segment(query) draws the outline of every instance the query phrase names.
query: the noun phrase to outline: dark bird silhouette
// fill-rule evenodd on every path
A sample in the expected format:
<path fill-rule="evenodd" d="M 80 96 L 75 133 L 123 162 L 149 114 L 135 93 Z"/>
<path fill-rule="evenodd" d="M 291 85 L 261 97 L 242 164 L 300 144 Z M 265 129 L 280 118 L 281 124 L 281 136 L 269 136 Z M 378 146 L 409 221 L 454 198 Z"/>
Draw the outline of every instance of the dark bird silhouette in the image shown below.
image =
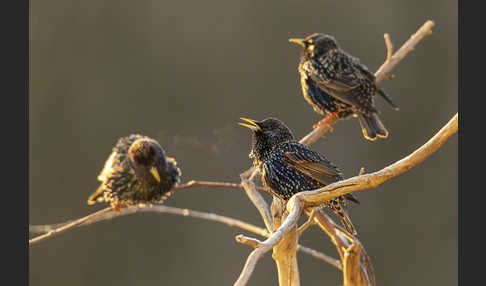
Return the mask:
<path fill-rule="evenodd" d="M 268 187 L 273 194 L 286 202 L 295 193 L 317 189 L 332 183 L 343 179 L 340 169 L 333 164 L 322 155 L 301 144 L 295 140 L 289 128 L 283 123 L 277 119 L 273 118 L 269 118 L 259 122 L 251 119 L 241 118 L 241 119 L 251 124 L 239 123 L 239 124 L 252 130 L 253 134 L 252 139 L 252 149 L 249 157 L 253 159 L 253 164 L 259 169 L 264 186 Z M 360 203 L 352 194 L 347 194 L 328 201 L 324 204 L 341 218 L 343 224 L 348 232 L 354 235 L 357 233 L 345 209 L 347 200 Z"/>
<path fill-rule="evenodd" d="M 107 160 L 103 169 L 97 179 L 102 182 L 99 187 L 88 199 L 87 203 L 90 205 L 100 202 L 108 202 L 115 210 L 119 210 L 120 206 L 144 203 L 160 202 L 166 199 L 170 196 L 172 188 L 180 182 L 181 171 L 177 166 L 175 159 L 165 155 L 165 152 L 157 141 L 146 136 L 136 134 L 125 137 L 119 139 L 111 154 Z"/>
<path fill-rule="evenodd" d="M 303 39 L 290 39 L 289 41 L 297 44 L 303 47 L 303 51 L 298 68 L 300 76 L 303 95 L 306 101 L 320 114 L 327 116 L 313 127 L 315 128 L 326 123 L 333 117 L 345 118 L 351 115 L 358 117 L 364 137 L 369 140 L 375 140 L 379 137 L 386 138 L 389 133 L 377 115 L 378 111 L 374 105 L 374 96 L 377 92 L 381 96 L 397 111 L 398 107 L 384 91 L 376 86 L 376 80 L 374 74 L 368 70 L 366 66 L 360 63 L 358 59 L 341 50 L 337 42 L 332 36 L 315 33 Z"/>

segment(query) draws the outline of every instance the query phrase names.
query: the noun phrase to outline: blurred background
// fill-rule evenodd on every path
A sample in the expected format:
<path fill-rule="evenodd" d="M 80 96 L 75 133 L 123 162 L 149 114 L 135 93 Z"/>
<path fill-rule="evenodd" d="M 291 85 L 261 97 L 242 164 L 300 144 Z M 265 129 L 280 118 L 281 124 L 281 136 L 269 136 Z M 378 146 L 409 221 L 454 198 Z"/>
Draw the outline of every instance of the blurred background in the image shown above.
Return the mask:
<path fill-rule="evenodd" d="M 400 111 L 394 111 L 379 97 L 376 101 L 382 120 L 391 133 L 389 139 L 372 142 L 363 139 L 358 119 L 339 122 L 333 132 L 312 146 L 344 170 L 345 177 L 355 176 L 362 166 L 369 172 L 375 171 L 407 155 L 434 135 L 458 110 L 457 1 L 348 1 L 204 1 L 170 0 L 108 1 L 32 0 L 30 30 L 30 224 L 57 223 L 87 215 L 105 206 L 87 206 L 86 199 L 98 186 L 97 176 L 118 138 L 139 132 L 157 139 L 169 155 L 175 157 L 183 171 L 183 182 L 194 179 L 239 182 L 239 172 L 249 168 L 250 132 L 236 124 L 241 116 L 258 119 L 274 116 L 285 122 L 299 139 L 312 130 L 311 126 L 321 118 L 302 97 L 297 69 L 301 48 L 288 42 L 289 37 L 302 37 L 314 32 L 333 34 L 344 50 L 357 57 L 374 72 L 383 63 L 386 53 L 383 34 L 388 32 L 397 50 L 428 18 L 437 22 L 432 35 L 425 38 L 392 72 L 397 78 L 380 84 L 400 106 Z M 234 236 L 246 232 L 212 222 L 185 217 L 157 214 L 136 214 L 74 230 L 30 248 L 30 285 L 233 285 L 251 249 L 235 242 Z M 374 189 L 357 193 L 362 204 L 349 209 L 349 213 L 372 260 L 378 285 L 457 285 L 458 143 L 456 135 L 423 163 L 404 174 Z M 242 191 L 221 189 L 191 189 L 176 193 L 167 201 L 167 205 L 226 215 L 264 226 L 258 213 Z M 332 266 L 307 255 L 298 254 L 302 285 L 340 285 L 341 273 Z M 258 264 L 249 285 L 277 285 L 276 269 L 269 252 Z M 337 253 L 330 241 L 317 227 L 303 234 L 300 243 L 336 257 Z"/>

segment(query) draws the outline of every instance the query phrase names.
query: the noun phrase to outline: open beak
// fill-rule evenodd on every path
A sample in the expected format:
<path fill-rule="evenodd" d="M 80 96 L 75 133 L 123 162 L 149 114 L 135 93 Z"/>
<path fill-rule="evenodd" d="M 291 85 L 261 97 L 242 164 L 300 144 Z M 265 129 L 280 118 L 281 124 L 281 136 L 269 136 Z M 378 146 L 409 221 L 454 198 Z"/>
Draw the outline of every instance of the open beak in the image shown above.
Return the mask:
<path fill-rule="evenodd" d="M 157 181 L 158 182 L 160 182 L 160 177 L 158 172 L 156 168 L 157 167 L 152 167 L 150 170 L 150 172 Z"/>
<path fill-rule="evenodd" d="M 240 119 L 250 123 L 251 124 L 241 123 L 237 123 L 240 125 L 248 128 L 254 131 L 261 131 L 261 128 L 256 121 L 251 119 L 245 118 L 240 118 Z"/>
<path fill-rule="evenodd" d="M 290 41 L 288 42 L 291 42 L 299 45 L 303 47 L 304 48 L 305 48 L 305 44 L 303 39 L 297 38 L 292 38 L 288 40 Z"/>

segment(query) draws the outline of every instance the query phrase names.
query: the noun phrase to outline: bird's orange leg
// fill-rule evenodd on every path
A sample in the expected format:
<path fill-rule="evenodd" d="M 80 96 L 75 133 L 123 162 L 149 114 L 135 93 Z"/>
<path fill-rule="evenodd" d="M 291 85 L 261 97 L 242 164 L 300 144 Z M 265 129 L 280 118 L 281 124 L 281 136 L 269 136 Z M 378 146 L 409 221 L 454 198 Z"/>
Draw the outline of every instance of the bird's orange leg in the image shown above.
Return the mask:
<path fill-rule="evenodd" d="M 113 201 L 112 206 L 113 210 L 118 214 L 120 214 L 120 210 L 123 206 L 123 203 L 118 201 L 114 202 Z"/>
<path fill-rule="evenodd" d="M 333 127 L 327 122 L 338 115 L 338 112 L 335 112 L 330 115 L 326 117 L 317 123 L 313 125 L 313 129 L 315 129 L 323 125 L 327 125 L 329 129 L 330 132 L 332 132 L 334 131 Z"/>

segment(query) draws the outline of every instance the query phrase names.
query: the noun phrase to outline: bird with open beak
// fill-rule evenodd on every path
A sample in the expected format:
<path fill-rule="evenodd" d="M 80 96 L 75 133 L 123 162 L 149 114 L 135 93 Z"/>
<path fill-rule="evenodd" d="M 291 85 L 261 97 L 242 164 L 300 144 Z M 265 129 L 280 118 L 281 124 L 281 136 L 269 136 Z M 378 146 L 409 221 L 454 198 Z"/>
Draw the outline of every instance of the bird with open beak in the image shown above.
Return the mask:
<path fill-rule="evenodd" d="M 246 118 L 241 118 L 245 123 L 239 123 L 239 124 L 252 130 L 252 146 L 249 158 L 253 158 L 253 164 L 259 169 L 262 179 L 262 183 L 266 187 L 276 196 L 281 199 L 286 203 L 294 194 L 303 191 L 314 190 L 343 179 L 341 170 L 333 164 L 325 157 L 319 153 L 309 148 L 295 140 L 291 131 L 284 123 L 275 118 L 268 118 L 262 121 L 258 121 Z M 325 202 L 324 206 L 328 207 L 341 218 L 341 220 L 347 231 L 353 235 L 357 233 L 345 209 L 347 200 L 360 203 L 351 193 Z"/>
<path fill-rule="evenodd" d="M 136 134 L 125 137 L 119 139 L 111 154 L 107 160 L 103 169 L 97 179 L 102 182 L 99 187 L 88 199 L 88 204 L 92 205 L 98 202 L 109 202 L 115 210 L 119 210 L 121 206 L 158 202 L 165 200 L 171 193 L 171 189 L 180 182 L 181 171 L 177 166 L 175 159 L 165 155 L 165 152 L 157 141 L 146 136 Z"/>

